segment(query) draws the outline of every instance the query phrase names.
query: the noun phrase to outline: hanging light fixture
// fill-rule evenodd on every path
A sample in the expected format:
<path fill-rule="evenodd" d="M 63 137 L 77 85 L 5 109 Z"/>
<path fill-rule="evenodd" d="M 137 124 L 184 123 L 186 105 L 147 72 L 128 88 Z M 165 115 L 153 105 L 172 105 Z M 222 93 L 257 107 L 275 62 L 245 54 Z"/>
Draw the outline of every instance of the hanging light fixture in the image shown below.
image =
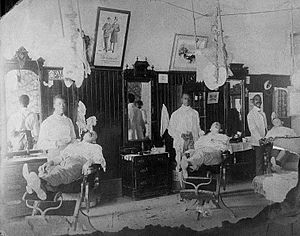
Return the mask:
<path fill-rule="evenodd" d="M 225 83 L 227 78 L 230 73 L 230 69 L 228 68 L 228 64 L 227 60 L 228 56 L 225 46 L 223 32 L 220 5 L 219 0 L 217 0 L 216 12 L 214 16 L 213 23 L 211 28 L 212 38 L 213 47 L 209 48 L 204 48 L 207 46 L 201 45 L 196 51 L 197 76 L 197 81 L 204 81 L 205 85 L 211 90 L 216 90 Z M 195 22 L 194 25 L 195 28 Z"/>

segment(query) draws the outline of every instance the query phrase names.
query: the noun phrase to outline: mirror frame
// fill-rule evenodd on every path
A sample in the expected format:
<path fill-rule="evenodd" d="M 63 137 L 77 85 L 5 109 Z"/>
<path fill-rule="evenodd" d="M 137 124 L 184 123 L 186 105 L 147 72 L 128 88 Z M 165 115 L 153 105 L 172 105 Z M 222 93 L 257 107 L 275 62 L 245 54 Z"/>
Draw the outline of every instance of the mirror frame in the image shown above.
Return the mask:
<path fill-rule="evenodd" d="M 22 45 L 16 52 L 13 58 L 9 60 L 5 60 L 2 69 L 3 70 L 2 74 L 3 78 L 0 78 L 4 80 L 8 72 L 14 70 L 27 70 L 31 71 L 37 75 L 39 79 L 40 83 L 41 88 L 42 74 L 44 62 L 45 61 L 41 57 L 36 60 L 31 60 L 33 59 L 28 56 L 28 52 Z M 0 152 L 7 158 L 11 157 L 15 155 L 27 155 L 33 153 L 37 153 L 35 152 L 39 151 L 34 149 L 8 153 L 7 150 L 7 140 L 2 140 L 1 147 L 2 145 L 3 151 Z M 7 139 L 7 117 L 5 113 L 4 118 L 5 116 L 4 122 L 2 122 L 2 130 L 6 133 L 1 137 L 6 137 Z M 4 101 L 2 102 L 5 104 L 3 110 L 6 114 L 6 92 L 5 85 L 2 89 Z M 40 106 L 40 109 L 40 117 L 42 110 Z M 42 94 L 41 93 L 40 100 L 42 96 Z"/>
<path fill-rule="evenodd" d="M 123 146 L 135 146 L 135 144 L 138 144 L 144 142 L 149 142 L 153 139 L 152 124 L 151 127 L 151 136 L 149 139 L 139 140 L 128 140 L 128 124 L 127 120 L 128 120 L 127 99 L 127 94 L 128 82 L 151 82 L 151 91 L 152 89 L 152 82 L 156 75 L 156 73 L 153 69 L 153 66 L 151 71 L 144 68 L 142 69 L 144 69 L 143 73 L 141 73 L 137 72 L 136 68 L 134 69 L 126 69 L 123 71 L 122 88 L 122 98 L 123 104 L 122 108 L 123 112 L 123 123 L 122 128 Z M 151 110 L 154 108 L 151 105 Z M 151 111 L 151 115 L 152 115 L 152 111 Z M 137 64 L 138 60 L 136 63 Z"/>

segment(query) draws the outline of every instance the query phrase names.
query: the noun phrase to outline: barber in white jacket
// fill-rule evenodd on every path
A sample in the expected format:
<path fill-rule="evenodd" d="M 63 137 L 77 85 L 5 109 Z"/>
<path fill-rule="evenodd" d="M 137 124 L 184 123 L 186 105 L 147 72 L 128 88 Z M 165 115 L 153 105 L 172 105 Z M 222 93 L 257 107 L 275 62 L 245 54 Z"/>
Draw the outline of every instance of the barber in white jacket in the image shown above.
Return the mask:
<path fill-rule="evenodd" d="M 253 147 L 255 151 L 256 159 L 256 175 L 263 175 L 264 165 L 264 158 L 263 156 L 264 152 L 263 148 L 259 144 L 259 140 L 265 137 L 265 136 L 267 132 L 267 122 L 265 113 L 261 110 L 261 106 L 262 102 L 261 96 L 257 93 L 253 98 L 253 102 L 254 106 L 252 110 L 248 113 L 247 117 L 248 125 L 251 135 L 251 142 Z"/>
<path fill-rule="evenodd" d="M 193 138 L 194 142 L 198 140 L 199 136 L 203 135 L 205 133 L 200 129 L 200 124 L 199 115 L 197 111 L 190 107 L 190 102 L 191 98 L 189 94 L 183 93 L 181 98 L 182 106 L 174 112 L 172 113 L 169 124 L 168 130 L 170 135 L 174 139 L 173 143 L 176 153 L 176 161 L 177 163 L 176 170 L 179 171 L 181 158 L 183 150 L 184 139 L 182 138 L 182 134 L 192 133 Z"/>

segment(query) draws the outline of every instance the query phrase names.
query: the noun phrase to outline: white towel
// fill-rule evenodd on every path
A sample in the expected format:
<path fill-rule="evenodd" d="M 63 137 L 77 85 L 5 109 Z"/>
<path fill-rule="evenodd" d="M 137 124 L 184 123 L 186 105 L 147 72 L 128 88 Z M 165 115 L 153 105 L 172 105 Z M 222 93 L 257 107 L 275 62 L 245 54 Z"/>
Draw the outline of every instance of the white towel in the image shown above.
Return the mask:
<path fill-rule="evenodd" d="M 161 123 L 160 132 L 160 136 L 162 136 L 168 127 L 169 123 L 169 114 L 167 109 L 165 105 L 163 103 L 161 113 Z"/>

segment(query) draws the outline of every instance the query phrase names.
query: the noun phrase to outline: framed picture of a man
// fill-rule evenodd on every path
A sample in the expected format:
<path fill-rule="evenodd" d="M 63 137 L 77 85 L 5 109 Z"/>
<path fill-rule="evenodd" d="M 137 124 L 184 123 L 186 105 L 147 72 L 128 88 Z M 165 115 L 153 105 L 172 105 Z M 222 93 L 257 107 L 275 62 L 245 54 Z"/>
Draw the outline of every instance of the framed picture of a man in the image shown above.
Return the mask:
<path fill-rule="evenodd" d="M 121 68 L 123 67 L 124 53 L 125 53 L 127 36 L 130 18 L 130 11 L 98 7 L 94 43 L 92 62 L 94 66 L 107 67 L 114 67 Z"/>

